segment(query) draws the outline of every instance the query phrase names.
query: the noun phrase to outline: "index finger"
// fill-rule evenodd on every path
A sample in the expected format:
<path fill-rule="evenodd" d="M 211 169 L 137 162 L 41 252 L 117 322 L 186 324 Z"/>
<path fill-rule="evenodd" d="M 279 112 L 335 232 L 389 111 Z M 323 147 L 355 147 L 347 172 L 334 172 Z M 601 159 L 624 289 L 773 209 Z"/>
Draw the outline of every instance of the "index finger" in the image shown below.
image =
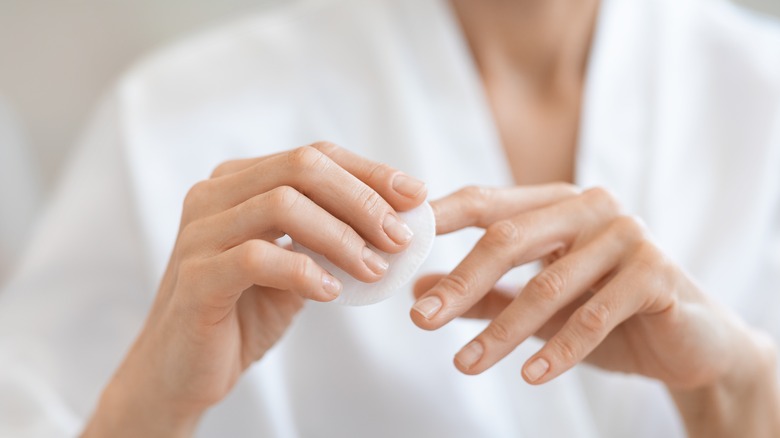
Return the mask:
<path fill-rule="evenodd" d="M 318 142 L 311 146 L 326 155 L 341 167 L 377 192 L 383 198 L 397 211 L 405 211 L 410 210 L 420 205 L 425 201 L 427 194 L 427 188 L 424 182 L 410 176 L 384 163 L 372 161 L 329 142 Z"/>
<path fill-rule="evenodd" d="M 440 199 L 430 202 L 436 218 L 437 234 L 445 234 L 472 226 L 486 228 L 493 223 L 533 210 L 548 206 L 552 204 L 578 195 L 581 191 L 577 186 L 564 183 L 553 183 L 540 185 L 522 186 L 506 188 L 493 188 L 474 186 L 466 187 Z"/>

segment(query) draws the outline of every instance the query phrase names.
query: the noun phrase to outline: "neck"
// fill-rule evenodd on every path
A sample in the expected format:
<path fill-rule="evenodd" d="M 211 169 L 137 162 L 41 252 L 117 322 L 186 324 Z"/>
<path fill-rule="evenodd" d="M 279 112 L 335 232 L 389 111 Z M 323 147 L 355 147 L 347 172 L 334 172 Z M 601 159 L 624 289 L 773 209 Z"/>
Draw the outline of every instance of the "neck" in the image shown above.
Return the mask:
<path fill-rule="evenodd" d="M 584 76 L 599 2 L 594 0 L 451 0 L 484 81 L 500 81 L 521 79 L 537 89 L 555 87 L 572 80 L 581 82 Z"/>

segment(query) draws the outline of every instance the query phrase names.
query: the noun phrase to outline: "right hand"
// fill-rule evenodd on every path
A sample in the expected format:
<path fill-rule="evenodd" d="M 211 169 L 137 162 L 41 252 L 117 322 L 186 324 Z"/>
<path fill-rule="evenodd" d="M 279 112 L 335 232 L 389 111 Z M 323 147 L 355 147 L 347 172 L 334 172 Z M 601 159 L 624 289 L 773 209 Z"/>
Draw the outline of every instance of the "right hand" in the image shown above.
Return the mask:
<path fill-rule="evenodd" d="M 274 242 L 285 234 L 324 256 L 351 275 L 365 283 L 380 280 L 388 264 L 365 246 L 367 241 L 388 254 L 404 250 L 412 234 L 395 212 L 418 207 L 427 196 L 424 184 L 385 165 L 372 162 L 329 143 L 319 143 L 266 157 L 226 162 L 218 167 L 210 179 L 195 184 L 185 199 L 178 238 L 156 298 L 142 332 L 105 391 L 84 435 L 137 436 L 191 434 L 203 412 L 226 396 L 247 366 L 260 359 L 278 340 L 307 299 L 326 302 L 337 298 L 342 285 L 307 256 L 279 246 Z"/>

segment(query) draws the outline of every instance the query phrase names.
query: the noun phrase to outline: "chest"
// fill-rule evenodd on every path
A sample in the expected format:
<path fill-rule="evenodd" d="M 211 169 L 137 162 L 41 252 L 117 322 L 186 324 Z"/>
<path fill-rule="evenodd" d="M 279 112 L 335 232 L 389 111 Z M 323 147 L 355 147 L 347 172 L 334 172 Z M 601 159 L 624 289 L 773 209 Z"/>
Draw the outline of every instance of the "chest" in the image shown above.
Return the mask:
<path fill-rule="evenodd" d="M 485 87 L 488 100 L 505 155 L 515 183 L 523 185 L 553 182 L 574 182 L 576 148 L 580 119 L 581 86 L 572 86 L 552 92 L 543 93 L 521 89 L 499 83 L 489 84 Z"/>

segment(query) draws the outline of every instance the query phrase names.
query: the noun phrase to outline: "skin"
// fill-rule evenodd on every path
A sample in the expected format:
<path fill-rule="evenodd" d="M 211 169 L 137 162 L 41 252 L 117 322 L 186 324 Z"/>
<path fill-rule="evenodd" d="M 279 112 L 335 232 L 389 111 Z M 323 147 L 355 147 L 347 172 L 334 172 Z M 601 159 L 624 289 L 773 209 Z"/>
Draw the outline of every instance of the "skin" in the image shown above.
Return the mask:
<path fill-rule="evenodd" d="M 395 212 L 418 207 L 426 198 L 425 185 L 383 164 L 371 162 L 329 143 L 320 143 L 267 157 L 223 163 L 210 178 L 195 185 L 187 196 L 177 242 L 148 319 L 128 355 L 104 391 L 96 411 L 83 436 L 190 436 L 204 411 L 225 397 L 248 366 L 259 359 L 276 343 L 307 299 L 324 302 L 336 299 L 342 285 L 308 257 L 278 246 L 274 241 L 285 234 L 320 253 L 358 279 L 371 283 L 381 278 L 387 265 L 379 256 L 366 250 L 366 241 L 391 254 L 404 250 L 412 236 Z"/>
<path fill-rule="evenodd" d="M 468 188 L 434 203 L 439 234 L 475 225 L 487 231 L 475 248 L 450 274 L 423 277 L 414 288 L 418 300 L 411 312 L 411 319 L 422 329 L 436 330 L 458 316 L 491 319 L 487 328 L 454 356 L 455 367 L 467 374 L 479 374 L 495 364 L 531 335 L 548 340 L 542 349 L 526 361 L 521 373 L 524 379 L 533 385 L 548 382 L 583 360 L 607 370 L 641 374 L 661 381 L 668 386 L 691 436 L 780 436 L 780 396 L 776 372 L 777 348 L 767 337 L 748 328 L 730 312 L 711 300 L 681 268 L 670 261 L 652 241 L 640 218 L 625 215 L 615 197 L 602 188 L 581 192 L 573 186 L 558 183 L 508 189 Z M 580 103 L 598 2 L 561 0 L 487 1 L 456 0 L 452 1 L 472 50 L 516 181 L 519 185 L 573 181 Z M 519 291 L 497 291 L 493 285 L 511 268 L 539 259 L 546 267 Z"/>
<path fill-rule="evenodd" d="M 443 234 L 474 226 L 487 229 L 483 237 L 463 261 L 448 275 L 432 275 L 422 278 L 414 288 L 418 300 L 410 313 L 414 323 L 425 330 L 436 330 L 458 317 L 490 319 L 488 327 L 456 353 L 453 364 L 463 373 L 472 375 L 485 372 L 532 335 L 547 340 L 543 347 L 527 360 L 520 373 L 529 384 L 545 384 L 582 361 L 608 370 L 642 375 L 662 381 L 674 396 L 691 436 L 777 436 L 780 407 L 776 377 L 776 348 L 769 338 L 746 327 L 736 316 L 712 300 L 654 244 L 640 219 L 624 214 L 614 197 L 602 188 L 581 191 L 564 183 L 501 189 L 469 187 L 432 204 L 437 217 L 437 232 Z M 546 266 L 519 291 L 499 290 L 494 285 L 510 269 L 539 259 Z"/>
<path fill-rule="evenodd" d="M 547 340 L 543 348 L 527 360 L 520 373 L 530 384 L 544 384 L 582 361 L 608 370 L 640 374 L 662 381 L 669 388 L 691 436 L 780 436 L 780 391 L 776 380 L 776 345 L 709 298 L 685 272 L 656 247 L 640 219 L 624 214 L 618 201 L 605 189 L 580 190 L 572 185 L 582 89 L 598 4 L 595 0 L 452 1 L 473 54 L 518 187 L 500 189 L 468 187 L 433 203 L 440 235 L 475 226 L 487 230 L 475 248 L 452 272 L 425 276 L 415 284 L 416 303 L 409 315 L 417 326 L 433 331 L 460 317 L 489 319 L 489 326 L 455 355 L 454 365 L 467 375 L 484 372 L 532 335 Z M 370 282 L 381 278 L 383 261 L 364 257 L 365 241 L 387 252 L 402 251 L 408 237 L 397 223 L 386 233 L 387 218 L 421 204 L 427 195 L 422 183 L 382 164 L 371 162 L 325 142 L 266 157 L 223 163 L 209 179 L 196 185 L 186 198 L 178 239 L 152 309 L 142 331 L 120 368 L 106 387 L 84 436 L 189 436 L 203 413 L 227 395 L 243 371 L 276 343 L 306 300 L 329 301 L 337 297 L 340 285 L 307 257 L 275 245 L 275 240 L 285 234 L 322 253 L 356 278 Z M 540 259 L 545 268 L 519 291 L 498 290 L 494 284 L 507 270 Z"/>

